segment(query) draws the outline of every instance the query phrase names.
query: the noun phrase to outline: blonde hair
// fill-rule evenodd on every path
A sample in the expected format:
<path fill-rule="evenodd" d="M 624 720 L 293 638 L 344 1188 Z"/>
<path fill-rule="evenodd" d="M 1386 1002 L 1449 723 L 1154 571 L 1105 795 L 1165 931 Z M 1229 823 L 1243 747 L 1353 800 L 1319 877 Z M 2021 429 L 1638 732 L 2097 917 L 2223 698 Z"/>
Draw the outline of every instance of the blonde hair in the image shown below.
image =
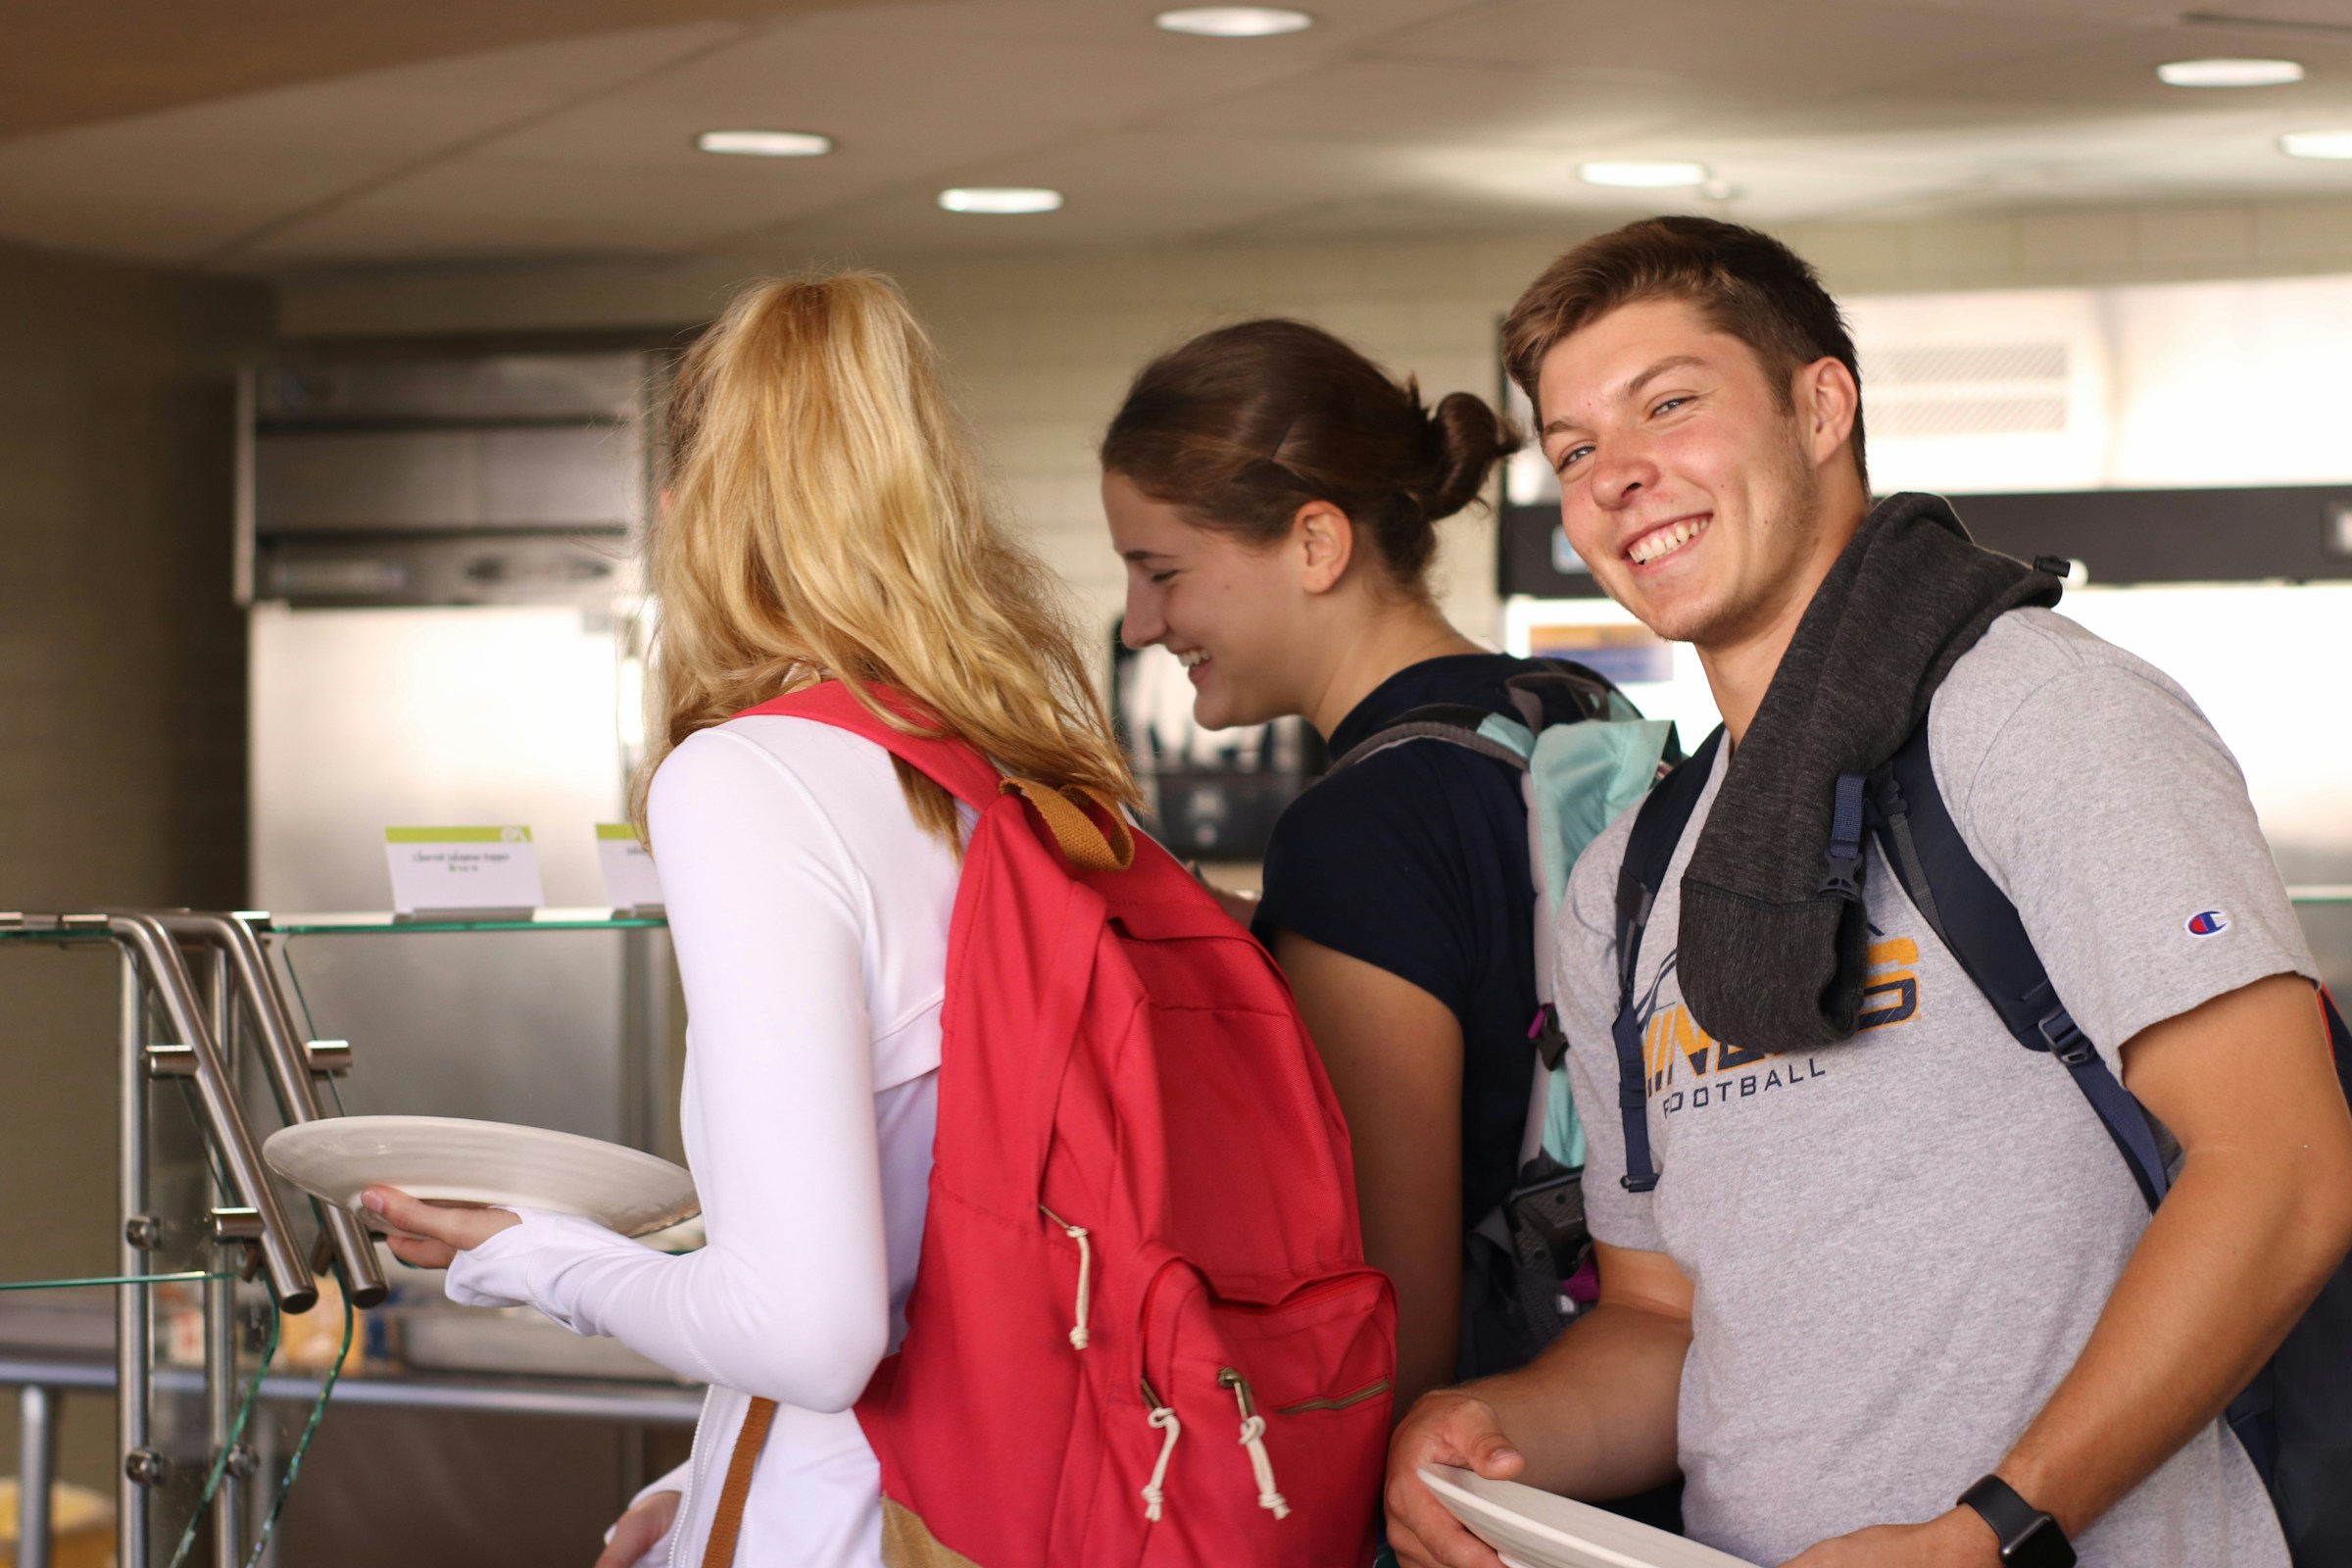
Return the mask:
<path fill-rule="evenodd" d="M 962 738 L 1011 773 L 1135 805 L 1140 797 L 1047 568 L 1011 536 L 989 499 L 967 438 L 940 383 L 933 345 L 889 278 L 853 270 L 824 277 L 768 281 L 744 290 L 683 359 L 671 394 L 667 506 L 652 536 L 648 583 L 661 608 L 655 642 L 660 717 L 632 804 L 641 832 L 650 778 L 667 753 L 694 733 L 780 694 L 837 677 L 870 710 L 903 733 Z M 954 803 L 944 790 L 902 762 L 897 775 L 918 824 L 955 847 L 961 841 Z M 933 723 L 910 722 L 877 703 L 871 685 L 886 684 L 915 702 Z"/>

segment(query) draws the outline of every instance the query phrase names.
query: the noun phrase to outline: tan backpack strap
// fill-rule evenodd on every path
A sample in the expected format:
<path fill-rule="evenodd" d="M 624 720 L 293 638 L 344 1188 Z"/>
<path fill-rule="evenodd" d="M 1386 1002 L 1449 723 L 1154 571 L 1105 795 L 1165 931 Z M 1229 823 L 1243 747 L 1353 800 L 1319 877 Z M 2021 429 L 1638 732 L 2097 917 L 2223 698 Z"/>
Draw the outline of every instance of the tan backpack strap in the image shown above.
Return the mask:
<path fill-rule="evenodd" d="M 702 1568 L 731 1568 L 754 1469 L 777 1409 L 776 1400 L 756 1396 L 751 1402 L 733 1448 L 721 1494 L 702 1562 Z"/>
<path fill-rule="evenodd" d="M 1121 871 L 1131 866 L 1136 852 L 1132 831 L 1114 803 L 1099 793 L 1075 785 L 1060 789 L 1035 780 L 1007 776 L 1000 786 L 1002 793 L 1022 795 L 1038 810 L 1067 861 L 1077 870 Z M 1112 824 L 1108 835 L 1080 803 L 1091 802 Z"/>

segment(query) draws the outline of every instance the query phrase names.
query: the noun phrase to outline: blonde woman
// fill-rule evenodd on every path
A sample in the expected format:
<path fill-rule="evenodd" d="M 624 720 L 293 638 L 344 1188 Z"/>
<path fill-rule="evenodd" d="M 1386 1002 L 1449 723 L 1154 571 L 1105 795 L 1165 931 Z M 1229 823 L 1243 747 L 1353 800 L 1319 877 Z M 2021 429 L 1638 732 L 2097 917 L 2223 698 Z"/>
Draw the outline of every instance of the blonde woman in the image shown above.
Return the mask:
<path fill-rule="evenodd" d="M 449 1268 L 449 1294 L 463 1304 L 531 1304 L 581 1333 L 610 1335 L 711 1388 L 689 1464 L 650 1488 L 615 1527 L 599 1568 L 642 1562 L 701 1563 L 735 1438 L 754 1396 L 780 1403 L 753 1481 L 734 1560 L 807 1568 L 870 1568 L 881 1561 L 880 1472 L 851 1407 L 904 1331 L 930 1174 L 947 940 L 966 818 L 947 795 L 868 741 L 804 718 L 736 713 L 826 677 L 896 687 L 1013 772 L 1133 803 L 1135 790 L 1044 569 L 1011 539 L 987 503 L 969 448 L 941 389 L 931 347 L 892 283 L 866 272 L 751 288 L 688 355 L 676 384 L 667 512 L 652 542 L 652 579 L 661 602 L 662 749 L 639 809 L 659 858 L 690 1020 L 682 1125 L 705 1208 L 709 1246 L 684 1257 L 659 1254 L 586 1221 L 531 1212 L 438 1210 L 382 1188 L 366 1200 L 415 1239 L 393 1243 L 406 1261 Z"/>

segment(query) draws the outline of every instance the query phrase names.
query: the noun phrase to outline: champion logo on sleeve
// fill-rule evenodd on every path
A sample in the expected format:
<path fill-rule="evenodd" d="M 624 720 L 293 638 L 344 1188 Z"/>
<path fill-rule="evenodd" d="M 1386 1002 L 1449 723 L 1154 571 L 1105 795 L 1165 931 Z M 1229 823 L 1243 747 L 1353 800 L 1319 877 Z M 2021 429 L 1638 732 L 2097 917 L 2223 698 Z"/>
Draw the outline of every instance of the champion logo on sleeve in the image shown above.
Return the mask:
<path fill-rule="evenodd" d="M 2225 913 L 2218 909 L 2208 909 L 2194 914 L 2185 921 L 2185 929 L 2192 937 L 2205 938 L 2219 934 L 2228 928 L 2230 923 Z"/>

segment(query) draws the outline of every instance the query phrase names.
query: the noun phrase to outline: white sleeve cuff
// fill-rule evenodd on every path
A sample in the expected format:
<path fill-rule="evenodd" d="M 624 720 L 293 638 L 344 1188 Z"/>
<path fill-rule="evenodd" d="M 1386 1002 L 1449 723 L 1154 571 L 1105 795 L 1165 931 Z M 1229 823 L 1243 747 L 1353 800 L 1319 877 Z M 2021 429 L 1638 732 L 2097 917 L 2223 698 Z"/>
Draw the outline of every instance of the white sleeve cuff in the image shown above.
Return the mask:
<path fill-rule="evenodd" d="M 474 1249 L 457 1253 L 446 1274 L 445 1291 L 449 1299 L 459 1305 L 498 1307 L 529 1305 L 576 1333 L 585 1332 L 562 1303 L 548 1299 L 548 1287 L 564 1264 L 587 1254 L 633 1248 L 633 1244 L 604 1226 L 579 1217 L 517 1207 L 512 1210 L 521 1222 L 500 1231 Z"/>

